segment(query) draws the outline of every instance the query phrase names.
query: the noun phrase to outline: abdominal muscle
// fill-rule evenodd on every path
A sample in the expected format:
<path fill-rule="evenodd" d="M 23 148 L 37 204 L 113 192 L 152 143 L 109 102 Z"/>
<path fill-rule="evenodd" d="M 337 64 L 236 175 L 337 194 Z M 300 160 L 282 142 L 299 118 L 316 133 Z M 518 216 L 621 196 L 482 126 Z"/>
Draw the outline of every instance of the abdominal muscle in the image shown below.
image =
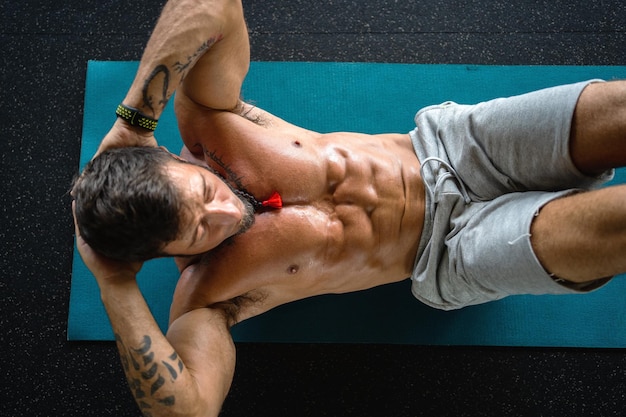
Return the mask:
<path fill-rule="evenodd" d="M 329 214 L 342 224 L 344 241 L 338 248 L 340 253 L 351 254 L 345 258 L 360 258 L 352 267 L 356 270 L 361 269 L 365 277 L 370 270 L 376 282 L 396 281 L 398 276 L 407 277 L 411 272 L 423 222 L 423 187 L 419 172 L 419 164 L 406 135 L 382 135 L 372 136 L 347 133 L 325 135 L 328 169 L 328 184 L 331 197 Z M 340 254 L 339 263 L 344 258 Z"/>
<path fill-rule="evenodd" d="M 263 178 L 265 185 L 245 184 L 254 195 L 268 193 L 263 187 L 273 183 L 282 194 L 284 209 L 257 214 L 254 227 L 205 255 L 203 261 L 183 268 L 172 308 L 172 319 L 186 311 L 201 307 L 236 304 L 235 321 L 240 321 L 288 302 L 321 294 L 352 292 L 406 279 L 411 273 L 423 224 L 424 212 L 424 188 L 419 173 L 419 164 L 407 135 L 363 135 L 354 133 L 312 134 L 301 135 L 301 129 L 278 120 L 278 129 L 270 129 L 272 142 L 260 141 L 278 162 L 273 172 L 245 172 L 250 165 L 240 163 L 247 157 L 239 152 L 237 163 L 233 162 L 236 172 L 246 178 Z M 281 151 L 290 148 L 290 153 L 281 164 Z M 288 146 L 298 137 L 298 149 Z M 297 182 L 285 178 L 298 178 Z"/>

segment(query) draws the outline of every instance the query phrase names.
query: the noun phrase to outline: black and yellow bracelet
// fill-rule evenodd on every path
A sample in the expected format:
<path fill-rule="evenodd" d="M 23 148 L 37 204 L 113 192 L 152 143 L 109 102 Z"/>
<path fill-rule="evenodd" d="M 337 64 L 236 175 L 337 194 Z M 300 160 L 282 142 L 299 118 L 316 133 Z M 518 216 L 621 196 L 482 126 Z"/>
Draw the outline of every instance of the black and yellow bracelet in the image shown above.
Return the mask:
<path fill-rule="evenodd" d="M 119 104 L 115 112 L 117 116 L 126 121 L 133 126 L 137 126 L 149 130 L 153 131 L 157 128 L 158 120 L 153 119 L 143 114 L 136 109 L 127 106 L 123 104 Z"/>

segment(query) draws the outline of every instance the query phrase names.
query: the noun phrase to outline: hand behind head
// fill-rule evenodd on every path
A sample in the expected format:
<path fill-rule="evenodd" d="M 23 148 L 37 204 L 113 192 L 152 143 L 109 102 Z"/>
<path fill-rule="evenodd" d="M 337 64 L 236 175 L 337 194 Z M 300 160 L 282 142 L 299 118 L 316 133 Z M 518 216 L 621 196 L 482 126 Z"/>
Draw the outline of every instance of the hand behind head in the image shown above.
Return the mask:
<path fill-rule="evenodd" d="M 142 266 L 143 262 L 125 262 L 114 260 L 99 254 L 90 247 L 82 238 L 74 215 L 74 219 L 76 238 L 76 243 L 80 256 L 87 267 L 94 275 L 100 287 L 106 284 L 119 284 L 129 280 L 134 280 Z M 72 211 L 74 214 L 75 208 L 75 202 L 72 202 Z"/>
<path fill-rule="evenodd" d="M 97 151 L 94 157 L 108 149 L 124 147 L 133 147 L 142 146 L 155 147 L 157 146 L 157 142 L 153 132 L 148 130 L 132 126 L 123 120 L 118 118 L 109 132 L 105 136 L 101 142 Z"/>

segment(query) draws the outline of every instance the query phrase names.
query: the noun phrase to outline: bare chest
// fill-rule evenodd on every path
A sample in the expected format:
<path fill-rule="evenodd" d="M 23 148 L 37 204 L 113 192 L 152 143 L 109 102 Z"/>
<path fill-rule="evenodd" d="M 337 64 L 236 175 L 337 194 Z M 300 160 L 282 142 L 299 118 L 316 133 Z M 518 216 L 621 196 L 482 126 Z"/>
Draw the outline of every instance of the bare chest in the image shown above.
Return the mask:
<path fill-rule="evenodd" d="M 280 304 L 320 294 L 350 292 L 404 279 L 410 274 L 423 223 L 423 186 L 419 177 L 419 165 L 408 140 L 399 135 L 385 135 L 375 136 L 344 133 L 321 135 L 295 128 L 262 129 L 252 126 L 250 132 L 213 142 L 202 142 L 202 148 L 206 163 L 221 174 L 233 186 L 245 190 L 261 201 L 276 190 L 282 197 L 284 206 L 280 211 L 269 211 L 257 215 L 255 225 L 246 233 L 227 242 L 184 271 L 178 286 L 175 301 L 184 310 L 237 300 L 237 316 L 242 319 L 259 314 Z"/>
<path fill-rule="evenodd" d="M 183 303 L 199 307 L 237 300 L 237 315 L 240 320 L 259 314 L 281 304 L 321 294 L 351 292 L 401 280 L 410 274 L 420 230 L 402 226 L 402 216 L 393 213 L 403 212 L 398 208 L 375 207 L 371 212 L 356 204 L 332 204 L 318 202 L 306 205 L 287 205 L 283 209 L 258 215 L 254 226 L 247 233 L 236 237 L 205 256 L 201 262 L 193 266 L 179 283 Z M 381 210 L 389 214 L 382 221 L 377 213 Z"/>

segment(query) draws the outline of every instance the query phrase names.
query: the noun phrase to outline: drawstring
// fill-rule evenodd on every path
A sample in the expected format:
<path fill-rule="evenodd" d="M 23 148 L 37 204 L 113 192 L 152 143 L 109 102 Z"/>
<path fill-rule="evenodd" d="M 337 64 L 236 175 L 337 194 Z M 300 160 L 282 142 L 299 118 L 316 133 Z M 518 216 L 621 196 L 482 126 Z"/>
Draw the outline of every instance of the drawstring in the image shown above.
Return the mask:
<path fill-rule="evenodd" d="M 249 201 L 254 208 L 255 212 L 257 212 L 264 208 L 270 208 L 279 209 L 283 207 L 281 195 L 275 190 L 272 194 L 267 200 L 259 201 L 251 194 L 245 191 L 239 189 L 233 188 L 232 190 L 237 194 L 242 197 Z"/>
<path fill-rule="evenodd" d="M 434 214 L 434 207 L 437 202 L 436 199 L 435 194 L 443 182 L 452 176 L 459 185 L 465 204 L 469 204 L 471 201 L 469 194 L 463 182 L 458 177 L 456 170 L 447 162 L 437 157 L 429 157 L 421 161 L 420 173 L 423 179 L 430 197 L 430 212 L 432 217 Z M 437 162 L 445 168 L 448 172 L 437 176 L 437 179 L 433 189 L 425 179 L 424 170 L 426 164 L 431 162 Z"/>
<path fill-rule="evenodd" d="M 246 199 L 253 206 L 255 213 L 265 208 L 280 209 L 284 206 L 280 195 L 277 191 L 273 191 L 269 198 L 262 201 L 258 201 L 253 195 L 248 192 L 242 187 L 239 189 L 232 187 L 231 186 L 231 190 L 236 194 Z M 224 176 L 219 173 L 218 171 L 207 165 L 205 165 L 206 168 L 219 178 L 226 184 L 229 185 L 229 183 Z"/>

